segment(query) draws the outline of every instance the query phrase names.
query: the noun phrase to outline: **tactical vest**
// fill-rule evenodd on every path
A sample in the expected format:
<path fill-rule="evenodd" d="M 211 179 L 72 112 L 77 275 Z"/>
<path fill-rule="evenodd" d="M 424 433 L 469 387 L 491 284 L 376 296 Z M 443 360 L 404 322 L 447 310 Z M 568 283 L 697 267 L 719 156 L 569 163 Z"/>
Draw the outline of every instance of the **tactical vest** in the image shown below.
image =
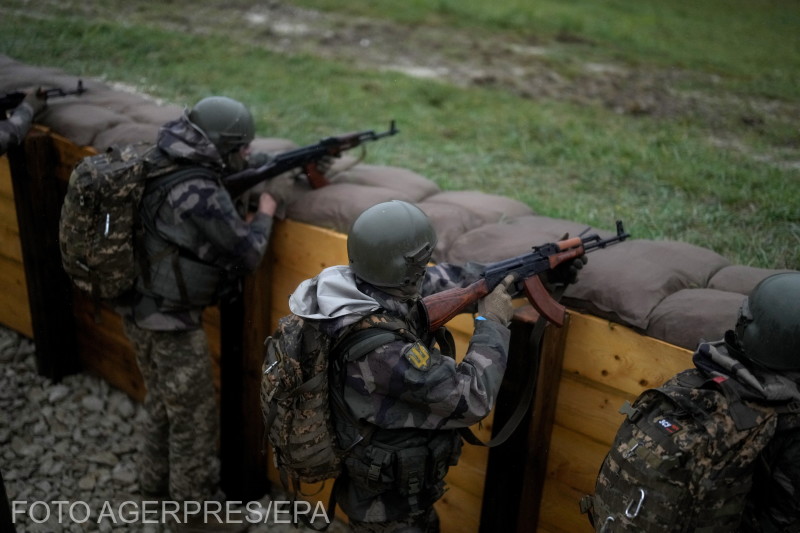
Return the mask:
<path fill-rule="evenodd" d="M 344 459 L 348 481 L 357 487 L 360 497 L 380 497 L 391 503 L 386 510 L 386 520 L 395 520 L 426 510 L 444 494 L 444 479 L 450 467 L 457 464 L 461 451 L 462 441 L 458 430 L 424 430 L 416 428 L 384 429 L 363 421 L 354 424 L 353 417 L 342 414 L 342 409 L 347 409 L 343 399 L 345 367 L 347 363 L 357 361 L 384 344 L 397 340 L 413 343 L 420 340 L 403 320 L 385 315 L 371 315 L 356 325 L 336 354 L 332 367 L 331 386 L 338 393 L 332 396 L 334 425 L 341 445 L 349 450 Z M 440 328 L 441 334 L 436 340 L 443 354 L 450 357 L 454 356 L 452 337 L 444 328 Z M 348 502 L 339 498 L 351 519 L 364 520 L 367 516 L 358 516 L 358 511 L 348 507 Z M 376 335 L 373 328 L 385 329 L 385 334 Z M 358 335 L 371 329 L 370 334 Z"/>
<path fill-rule="evenodd" d="M 222 269 L 199 260 L 192 250 L 188 250 L 169 241 L 162 236 L 156 227 L 156 217 L 171 189 L 183 181 L 196 178 L 219 179 L 218 175 L 211 170 L 203 167 L 195 166 L 179 170 L 166 176 L 155 179 L 148 186 L 143 197 L 141 211 L 144 230 L 140 244 L 140 260 L 142 274 L 137 282 L 137 291 L 162 299 L 165 305 L 182 309 L 203 307 L 217 303 L 224 290 L 227 277 Z"/>

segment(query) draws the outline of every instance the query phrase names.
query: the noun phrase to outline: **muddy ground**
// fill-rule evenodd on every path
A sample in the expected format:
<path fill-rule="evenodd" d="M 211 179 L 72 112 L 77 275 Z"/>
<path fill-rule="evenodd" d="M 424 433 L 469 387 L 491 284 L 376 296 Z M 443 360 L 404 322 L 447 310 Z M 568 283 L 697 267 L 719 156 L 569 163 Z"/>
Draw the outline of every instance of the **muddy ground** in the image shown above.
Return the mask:
<path fill-rule="evenodd" d="M 175 31 L 203 34 L 222 33 L 234 39 L 283 54 L 305 54 L 338 60 L 363 68 L 399 71 L 411 76 L 435 79 L 461 86 L 479 86 L 499 88 L 527 98 L 565 100 L 584 105 L 602 105 L 618 113 L 666 118 L 686 118 L 709 129 L 714 142 L 731 149 L 751 151 L 735 131 L 764 130 L 777 123 L 800 123 L 800 104 L 732 94 L 713 89 L 719 80 L 713 75 L 676 69 L 662 69 L 592 60 L 592 43 L 576 35 L 562 34 L 555 41 L 541 42 L 534 36 L 516 39 L 495 34 L 428 26 L 406 26 L 385 21 L 310 10 L 277 1 L 235 0 L 196 2 L 192 0 L 167 0 L 159 10 L 146 0 L 107 0 L 103 2 L 83 2 L 72 0 L 44 0 L 35 10 L 43 14 L 59 12 L 89 17 L 141 22 Z M 800 169 L 800 138 L 799 134 L 768 155 L 750 154 L 778 164 Z M 691 91 L 685 87 L 703 87 Z"/>

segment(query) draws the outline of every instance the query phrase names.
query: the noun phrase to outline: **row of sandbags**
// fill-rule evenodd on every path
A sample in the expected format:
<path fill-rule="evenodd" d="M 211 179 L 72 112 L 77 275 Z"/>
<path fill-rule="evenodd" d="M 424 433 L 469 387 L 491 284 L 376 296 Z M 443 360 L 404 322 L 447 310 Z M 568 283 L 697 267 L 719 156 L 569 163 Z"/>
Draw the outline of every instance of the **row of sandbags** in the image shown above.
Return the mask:
<path fill-rule="evenodd" d="M 648 335 L 692 350 L 700 339 L 715 340 L 734 324 L 741 300 L 761 279 L 778 271 L 735 265 L 715 252 L 681 242 L 629 239 L 592 255 L 577 284 L 568 289 L 563 302 L 574 308 L 626 325 Z M 336 163 L 331 185 L 314 190 L 298 186 L 286 210 L 289 218 L 346 233 L 352 221 L 367 207 L 386 200 L 399 199 L 415 203 L 430 216 L 440 238 L 433 258 L 437 261 L 465 262 L 469 261 L 490 262 L 529 252 L 532 245 L 555 241 L 567 233 L 574 236 L 587 229 L 584 224 L 540 216 L 517 200 L 475 191 L 442 191 L 434 182 L 409 169 L 360 163 L 346 157 Z M 94 80 L 84 79 L 85 94 L 52 100 L 36 120 L 76 144 L 102 150 L 115 143 L 154 141 L 160 125 L 181 115 L 182 107 L 159 103 L 140 94 Z M 0 91 L 6 92 L 33 87 L 75 88 L 79 79 L 55 69 L 28 66 L 0 55 Z M 254 150 L 277 152 L 297 146 L 287 139 L 256 139 Z M 606 229 L 592 230 L 606 237 L 614 234 Z"/>

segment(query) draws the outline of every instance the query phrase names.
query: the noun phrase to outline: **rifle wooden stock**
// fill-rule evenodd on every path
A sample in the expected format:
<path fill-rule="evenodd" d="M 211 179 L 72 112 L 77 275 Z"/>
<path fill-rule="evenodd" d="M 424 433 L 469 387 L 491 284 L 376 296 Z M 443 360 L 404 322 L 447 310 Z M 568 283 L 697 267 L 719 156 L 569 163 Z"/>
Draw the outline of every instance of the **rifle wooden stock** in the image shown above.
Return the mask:
<path fill-rule="evenodd" d="M 426 297 L 422 299 L 422 307 L 425 312 L 429 331 L 435 331 L 476 301 L 490 293 L 485 279 L 483 278 L 466 287 L 446 290 Z"/>
<path fill-rule="evenodd" d="M 490 293 L 486 280 L 482 278 L 467 287 L 450 289 L 422 298 L 422 304 L 429 331 L 434 331 L 441 327 L 469 306 Z M 560 328 L 564 324 L 566 308 L 552 298 L 536 274 L 524 280 L 523 285 L 525 294 L 528 300 L 538 312 Z"/>

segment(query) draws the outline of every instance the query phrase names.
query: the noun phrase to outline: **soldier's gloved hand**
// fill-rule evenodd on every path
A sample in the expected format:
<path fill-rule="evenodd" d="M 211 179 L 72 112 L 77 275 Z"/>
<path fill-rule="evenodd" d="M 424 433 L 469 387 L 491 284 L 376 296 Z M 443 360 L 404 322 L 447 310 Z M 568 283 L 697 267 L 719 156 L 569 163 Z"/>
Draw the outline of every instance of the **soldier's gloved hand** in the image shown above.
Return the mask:
<path fill-rule="evenodd" d="M 489 320 L 493 320 L 507 327 L 513 316 L 513 312 L 512 299 L 508 291 L 509 286 L 513 283 L 515 277 L 509 274 L 496 286 L 494 290 L 483 298 L 478 303 L 478 314 Z"/>
<path fill-rule="evenodd" d="M 547 272 L 547 282 L 552 285 L 568 285 L 576 282 L 578 277 L 578 273 L 588 261 L 586 254 L 560 264 L 555 268 Z"/>

